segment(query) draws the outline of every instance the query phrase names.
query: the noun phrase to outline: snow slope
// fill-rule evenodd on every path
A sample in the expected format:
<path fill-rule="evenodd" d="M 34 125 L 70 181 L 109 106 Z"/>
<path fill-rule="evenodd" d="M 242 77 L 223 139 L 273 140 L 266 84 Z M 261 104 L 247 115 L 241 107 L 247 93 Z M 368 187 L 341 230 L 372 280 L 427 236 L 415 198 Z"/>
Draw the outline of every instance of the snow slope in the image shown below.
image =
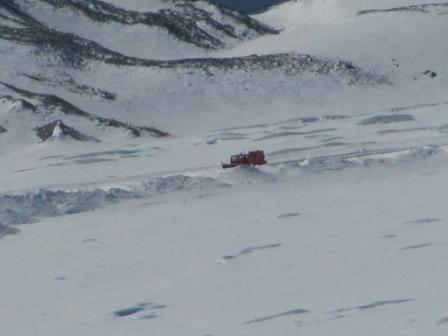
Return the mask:
<path fill-rule="evenodd" d="M 448 151 L 448 73 L 447 54 L 448 2 L 348 0 L 290 1 L 250 18 L 204 2 L 158 1 L 0 0 L 0 265 L 0 335 L 200 335 L 446 335 L 448 324 L 445 257 L 448 252 L 446 202 Z M 220 165 L 234 153 L 263 148 L 269 164 L 223 170 Z"/>

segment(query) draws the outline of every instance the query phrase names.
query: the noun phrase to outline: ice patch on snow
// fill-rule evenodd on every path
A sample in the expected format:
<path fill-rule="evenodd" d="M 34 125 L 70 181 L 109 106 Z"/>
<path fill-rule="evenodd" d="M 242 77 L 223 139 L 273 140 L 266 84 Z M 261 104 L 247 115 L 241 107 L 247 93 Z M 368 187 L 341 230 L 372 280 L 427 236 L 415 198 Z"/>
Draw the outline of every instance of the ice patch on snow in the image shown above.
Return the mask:
<path fill-rule="evenodd" d="M 445 317 L 441 319 L 436 323 L 438 325 L 443 324 L 447 324 L 448 322 L 448 317 Z"/>
<path fill-rule="evenodd" d="M 286 214 L 279 215 L 277 218 L 281 219 L 285 219 L 289 218 L 296 217 L 300 216 L 300 213 L 284 213 Z"/>
<path fill-rule="evenodd" d="M 260 318 L 258 318 L 244 322 L 242 323 L 245 324 L 249 324 L 262 322 L 266 321 L 285 316 L 288 316 L 301 314 L 308 313 L 308 311 L 304 309 L 295 309 L 293 310 L 287 311 L 282 313 L 273 315 L 267 316 Z"/>
<path fill-rule="evenodd" d="M 414 299 L 398 299 L 396 300 L 387 300 L 374 302 L 369 304 L 352 307 L 339 309 L 332 311 L 336 313 L 337 313 L 356 310 L 364 310 L 371 309 L 388 305 L 392 305 L 411 302 L 416 300 Z"/>
<path fill-rule="evenodd" d="M 366 119 L 360 122 L 359 125 L 368 126 L 366 125 L 383 124 L 394 123 L 406 121 L 413 121 L 414 119 L 415 118 L 411 115 L 407 114 L 397 114 L 393 115 L 384 115 L 374 116 Z"/>
<path fill-rule="evenodd" d="M 166 307 L 167 306 L 163 305 L 152 303 L 140 303 L 136 305 L 135 306 L 122 309 L 120 309 L 114 312 L 113 315 L 117 317 L 124 317 L 128 316 L 133 315 L 140 312 L 150 310 L 158 310 L 162 309 Z M 143 316 L 142 316 L 138 319 L 143 319 L 154 318 L 158 316 L 154 313 L 156 312 L 151 312 L 151 314 Z"/>
<path fill-rule="evenodd" d="M 267 245 L 257 246 L 245 248 L 243 249 L 238 253 L 234 255 L 227 255 L 223 257 L 222 258 L 223 261 L 225 261 L 238 258 L 239 257 L 253 253 L 255 251 L 259 251 L 274 248 L 280 247 L 283 245 L 281 244 L 271 244 Z"/>
<path fill-rule="evenodd" d="M 434 244 L 432 243 L 422 243 L 424 244 L 420 244 L 408 246 L 402 248 L 402 250 L 410 250 L 422 248 L 431 246 Z"/>
<path fill-rule="evenodd" d="M 404 224 L 418 225 L 419 224 L 427 224 L 441 221 L 440 219 L 434 218 L 420 218 L 422 219 L 418 219 L 405 222 Z"/>

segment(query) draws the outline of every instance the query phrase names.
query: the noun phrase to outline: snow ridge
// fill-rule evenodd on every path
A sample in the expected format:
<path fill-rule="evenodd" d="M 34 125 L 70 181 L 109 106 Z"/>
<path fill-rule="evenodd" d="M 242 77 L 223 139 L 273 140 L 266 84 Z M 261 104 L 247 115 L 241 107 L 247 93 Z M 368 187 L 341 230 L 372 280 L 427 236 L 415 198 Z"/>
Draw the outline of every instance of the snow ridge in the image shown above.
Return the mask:
<path fill-rule="evenodd" d="M 36 191 L 20 194 L 0 194 L 0 222 L 4 225 L 3 230 L 5 233 L 14 231 L 7 231 L 5 227 L 35 222 L 38 218 L 60 216 L 80 213 L 93 210 L 107 205 L 132 199 L 148 198 L 167 193 L 186 191 L 197 191 L 228 187 L 228 184 L 209 177 L 193 177 L 186 175 L 173 175 L 171 176 L 161 177 L 117 187 L 97 188 L 82 190 L 50 190 L 40 189 Z"/>

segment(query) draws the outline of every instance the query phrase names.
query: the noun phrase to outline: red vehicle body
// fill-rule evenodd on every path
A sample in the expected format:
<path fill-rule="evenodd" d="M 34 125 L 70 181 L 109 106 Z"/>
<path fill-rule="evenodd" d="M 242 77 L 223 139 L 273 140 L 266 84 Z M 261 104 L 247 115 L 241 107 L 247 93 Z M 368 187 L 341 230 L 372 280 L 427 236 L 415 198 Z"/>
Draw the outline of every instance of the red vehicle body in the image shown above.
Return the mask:
<path fill-rule="evenodd" d="M 224 169 L 229 168 L 235 167 L 241 165 L 262 165 L 267 163 L 265 159 L 265 155 L 263 151 L 259 150 L 255 151 L 252 151 L 247 154 L 243 153 L 231 156 L 230 164 L 222 163 L 222 166 Z"/>

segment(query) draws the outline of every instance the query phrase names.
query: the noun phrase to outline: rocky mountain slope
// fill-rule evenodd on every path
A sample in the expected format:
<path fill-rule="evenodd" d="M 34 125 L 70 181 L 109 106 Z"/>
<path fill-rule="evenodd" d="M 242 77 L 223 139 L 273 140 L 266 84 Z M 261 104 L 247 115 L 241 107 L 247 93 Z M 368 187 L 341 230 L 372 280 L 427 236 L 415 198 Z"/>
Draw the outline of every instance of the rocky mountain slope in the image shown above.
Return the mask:
<path fill-rule="evenodd" d="M 388 82 L 387 76 L 364 70 L 348 61 L 294 53 L 225 57 L 209 54 L 209 49 L 229 48 L 234 43 L 264 35 L 276 35 L 279 31 L 247 16 L 220 7 L 208 5 L 202 2 L 163 2 L 164 8 L 151 12 L 139 12 L 99 1 L 90 2 L 66 0 L 68 1 L 4 1 L 0 4 L 3 10 L 0 28 L 0 38 L 4 46 L 5 72 L 2 91 L 4 96 L 27 102 L 28 106 L 34 105 L 29 99 L 33 97 L 40 97 L 42 108 L 34 114 L 34 120 L 39 114 L 45 117 L 40 121 L 30 121 L 29 130 L 49 122 L 48 118 L 63 119 L 62 113 L 86 117 L 100 125 L 131 129 L 133 136 L 142 134 L 132 124 L 139 124 L 150 133 L 155 131 L 155 135 L 176 134 L 170 114 L 177 118 L 181 108 L 185 110 L 201 110 L 188 117 L 188 127 L 193 129 L 204 115 L 204 106 L 222 106 L 233 96 L 237 96 L 233 109 L 235 113 L 248 88 L 241 88 L 248 85 L 254 87 L 254 95 L 265 96 L 265 90 L 277 91 L 280 97 L 284 91 L 279 82 L 285 82 L 294 77 L 300 77 L 295 86 L 305 83 L 304 76 L 326 76 L 344 84 L 377 85 Z M 165 59 L 131 56 L 134 50 L 142 50 L 141 45 L 158 38 L 166 33 L 172 36 L 165 41 L 184 44 L 185 55 L 202 55 L 198 57 L 171 60 L 172 55 L 165 55 Z M 192 90 L 198 91 L 207 90 L 214 86 L 212 92 L 221 92 L 222 97 L 216 97 L 213 93 L 202 101 L 191 101 Z M 165 102 L 151 99 L 159 90 L 171 91 L 174 99 Z M 142 40 L 128 40 L 125 35 L 139 36 L 134 31 L 134 26 L 143 27 L 149 31 Z M 259 79 L 253 76 L 269 77 L 273 83 L 269 89 L 258 86 Z M 217 111 L 214 117 L 221 121 L 230 119 L 223 111 Z M 7 113 L 3 123 L 14 123 L 14 114 Z M 135 82 L 135 85 L 116 85 L 117 76 L 127 83 Z M 122 47 L 115 49 L 107 40 L 111 38 Z M 142 112 L 143 106 L 149 106 L 157 111 Z M 58 109 L 58 113 L 48 113 L 63 105 L 71 107 Z M 121 33 L 112 35 L 107 30 L 112 28 Z M 79 121 L 71 120 L 82 131 Z M 126 90 L 131 90 L 134 97 L 130 98 Z M 91 111 L 95 111 L 96 117 L 90 117 Z M 128 111 L 124 119 L 122 109 Z M 230 79 L 220 80 L 221 75 Z M 66 112 L 77 109 L 76 113 Z"/>

